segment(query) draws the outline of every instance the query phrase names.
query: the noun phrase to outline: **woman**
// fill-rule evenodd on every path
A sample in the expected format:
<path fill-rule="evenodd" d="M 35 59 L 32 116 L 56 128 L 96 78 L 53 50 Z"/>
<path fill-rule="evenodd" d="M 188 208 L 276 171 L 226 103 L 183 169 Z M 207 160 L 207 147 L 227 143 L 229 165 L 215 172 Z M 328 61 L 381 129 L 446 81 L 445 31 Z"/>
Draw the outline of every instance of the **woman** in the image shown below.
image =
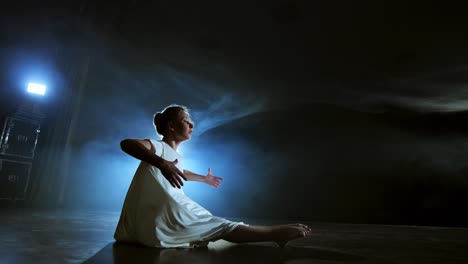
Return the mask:
<path fill-rule="evenodd" d="M 288 241 L 309 235 L 310 230 L 307 226 L 300 224 L 269 226 L 250 226 L 240 222 L 233 222 L 213 215 L 201 206 L 186 196 L 182 189 L 183 181 L 198 181 L 216 187 L 220 185 L 222 178 L 212 175 L 210 168 L 206 176 L 200 175 L 184 169 L 182 157 L 177 153 L 177 148 L 182 142 L 190 139 L 194 126 L 186 107 L 177 105 L 170 105 L 160 113 L 156 113 L 154 117 L 154 123 L 157 133 L 164 137 L 160 141 L 152 140 L 126 139 L 121 142 L 121 147 L 124 152 L 142 161 L 137 170 L 127 193 L 117 228 L 113 237 L 118 241 L 137 243 L 152 247 L 186 247 L 205 246 L 211 241 L 222 239 L 235 243 L 249 242 L 274 241 L 280 246 L 284 246 Z"/>

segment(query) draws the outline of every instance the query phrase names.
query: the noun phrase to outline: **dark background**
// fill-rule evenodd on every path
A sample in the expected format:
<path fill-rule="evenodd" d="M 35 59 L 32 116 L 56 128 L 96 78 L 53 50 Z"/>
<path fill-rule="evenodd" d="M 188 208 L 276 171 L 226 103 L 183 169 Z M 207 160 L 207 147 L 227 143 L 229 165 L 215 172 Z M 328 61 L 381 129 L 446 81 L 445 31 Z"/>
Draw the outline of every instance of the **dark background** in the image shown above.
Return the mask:
<path fill-rule="evenodd" d="M 125 1 L 109 2 L 78 1 L 17 1 L 5 5 L 1 11 L 1 105 L 3 117 L 15 110 L 24 101 L 38 103 L 46 115 L 39 139 L 27 206 L 41 208 L 120 210 L 138 161 L 124 154 L 119 147 L 120 140 L 127 138 L 158 138 L 152 126 L 152 114 L 172 103 L 184 104 L 191 109 L 196 125 L 194 137 L 180 147 L 187 169 L 204 174 L 209 166 L 214 174 L 226 178 L 218 190 L 196 183 L 188 183 L 185 188 L 188 194 L 215 214 L 220 216 L 341 222 L 455 226 L 468 226 L 468 157 L 467 18 L 464 6 L 445 1 L 437 3 L 422 1 Z M 47 84 L 48 92 L 42 99 L 24 93 L 27 82 L 33 80 Z"/>

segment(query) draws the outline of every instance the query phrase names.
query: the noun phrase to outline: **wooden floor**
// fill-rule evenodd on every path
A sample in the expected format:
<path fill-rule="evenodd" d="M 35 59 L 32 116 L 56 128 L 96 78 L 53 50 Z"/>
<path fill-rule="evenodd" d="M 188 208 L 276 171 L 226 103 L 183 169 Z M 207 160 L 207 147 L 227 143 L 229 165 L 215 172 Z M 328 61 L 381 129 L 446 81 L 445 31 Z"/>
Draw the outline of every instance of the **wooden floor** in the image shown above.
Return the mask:
<path fill-rule="evenodd" d="M 115 243 L 112 237 L 120 212 L 69 212 L 59 211 L 51 212 L 7 209 L 0 212 L 0 263 L 97 263 L 101 264 L 122 263 L 214 263 L 228 264 L 233 263 L 285 263 L 289 264 L 312 263 L 316 264 L 353 263 L 413 263 L 435 264 L 468 263 L 468 228 L 458 228 L 345 224 L 327 223 L 306 223 L 313 228 L 313 236 L 288 243 L 287 248 L 279 248 L 272 243 L 233 244 L 222 240 L 212 243 L 206 248 L 184 249 L 165 249 L 147 248 L 135 245 Z M 277 224 L 278 221 L 264 220 L 232 219 L 244 221 L 249 224 Z"/>

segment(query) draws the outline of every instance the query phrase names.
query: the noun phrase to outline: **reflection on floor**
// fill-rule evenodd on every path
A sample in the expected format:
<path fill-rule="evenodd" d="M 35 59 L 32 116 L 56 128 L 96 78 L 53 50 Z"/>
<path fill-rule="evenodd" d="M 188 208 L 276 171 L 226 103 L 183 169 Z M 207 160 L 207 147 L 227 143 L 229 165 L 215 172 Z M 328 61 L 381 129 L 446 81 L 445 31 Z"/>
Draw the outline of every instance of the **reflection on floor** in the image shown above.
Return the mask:
<path fill-rule="evenodd" d="M 307 238 L 296 240 L 290 243 L 284 248 L 279 248 L 272 243 L 235 244 L 220 240 L 204 248 L 184 249 L 166 249 L 148 248 L 131 244 L 115 243 L 112 237 L 118 218 L 118 212 L 46 212 L 10 210 L 4 210 L 0 215 L 0 263 L 96 263 L 100 264 L 141 263 L 220 263 L 224 264 L 237 263 L 283 263 L 292 264 L 311 263 L 326 264 L 339 263 L 416 263 L 433 264 L 468 263 L 468 229 L 458 228 L 345 224 L 327 223 L 305 223 L 313 228 L 313 235 Z M 278 224 L 278 221 L 257 221 L 245 219 L 232 219 L 241 220 L 250 224 Z"/>
<path fill-rule="evenodd" d="M 363 262 L 367 258 L 360 256 L 336 251 L 294 246 L 281 249 L 276 247 L 271 244 L 254 244 L 238 245 L 227 243 L 223 241 L 217 241 L 208 247 L 191 249 L 163 249 L 145 248 L 140 246 L 134 245 L 115 243 L 111 243 L 86 262 L 86 264 L 93 263 L 186 263 L 221 263 L 225 264 L 236 263 L 284 263 L 288 261 L 296 261 L 293 263 L 305 263 L 312 261 L 315 263 L 337 263 L 341 262 L 376 263 L 390 263 L 379 261 L 375 259 L 371 262 Z"/>
<path fill-rule="evenodd" d="M 233 263 L 285 263 L 289 261 L 294 261 L 294 263 L 309 263 L 311 260 L 314 263 L 346 263 L 350 262 L 367 263 L 390 263 L 373 259 L 372 262 L 368 262 L 365 257 L 331 250 L 325 250 L 313 248 L 291 246 L 282 249 L 266 243 L 237 245 L 220 240 L 211 244 L 210 247 L 189 249 L 162 249 L 146 248 L 135 245 L 116 243 L 111 243 L 86 262 L 84 264 L 95 263 L 116 263 L 120 264 L 127 263 L 219 263 L 227 264 Z"/>

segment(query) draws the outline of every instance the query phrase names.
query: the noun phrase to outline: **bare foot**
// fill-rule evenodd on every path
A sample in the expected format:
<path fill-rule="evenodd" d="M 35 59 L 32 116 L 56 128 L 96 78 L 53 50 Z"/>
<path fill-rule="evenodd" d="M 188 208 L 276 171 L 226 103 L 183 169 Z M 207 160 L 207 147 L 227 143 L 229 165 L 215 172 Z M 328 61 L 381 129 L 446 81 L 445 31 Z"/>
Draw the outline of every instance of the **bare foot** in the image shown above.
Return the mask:
<path fill-rule="evenodd" d="M 307 226 L 303 224 L 299 223 L 294 223 L 296 224 L 286 224 L 289 226 L 298 226 L 303 227 L 309 230 L 310 232 L 310 228 Z"/>
<path fill-rule="evenodd" d="M 284 247 L 289 241 L 300 238 L 308 236 L 310 234 L 311 230 L 310 228 L 302 224 L 287 224 L 289 225 L 285 225 L 275 226 L 273 229 L 273 238 L 276 243 L 281 247 Z"/>

